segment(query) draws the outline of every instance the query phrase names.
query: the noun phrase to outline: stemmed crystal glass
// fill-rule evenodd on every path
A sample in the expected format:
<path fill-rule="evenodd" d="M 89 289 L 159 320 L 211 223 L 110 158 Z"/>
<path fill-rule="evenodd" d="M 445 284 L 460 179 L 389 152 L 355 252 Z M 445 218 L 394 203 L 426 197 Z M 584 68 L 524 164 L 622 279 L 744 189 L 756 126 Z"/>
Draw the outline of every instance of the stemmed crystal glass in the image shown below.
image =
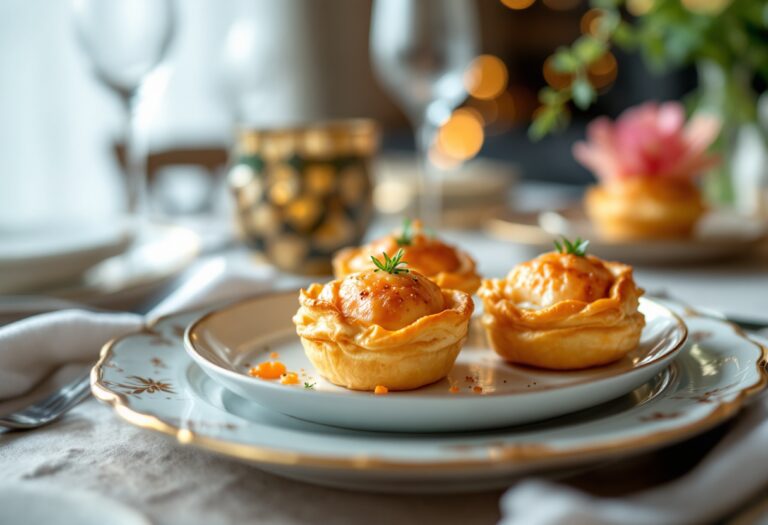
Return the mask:
<path fill-rule="evenodd" d="M 380 82 L 400 104 L 415 130 L 417 148 L 422 166 L 420 173 L 420 215 L 425 222 L 437 227 L 440 219 L 441 197 L 439 176 L 431 166 L 428 155 L 440 125 L 449 118 L 451 113 L 466 97 L 464 75 L 470 63 L 477 54 L 478 40 L 477 18 L 474 0 L 374 0 L 370 39 L 370 53 L 375 72 Z"/>
<path fill-rule="evenodd" d="M 119 96 L 126 110 L 125 156 L 127 176 L 128 201 L 127 205 L 128 213 L 136 222 L 138 228 L 144 221 L 148 212 L 146 163 L 147 155 L 146 135 L 139 132 L 137 111 L 139 89 L 149 73 L 159 64 L 166 52 L 172 39 L 174 24 L 174 0 L 72 0 L 71 5 L 76 34 L 83 50 L 89 58 L 99 79 Z"/>

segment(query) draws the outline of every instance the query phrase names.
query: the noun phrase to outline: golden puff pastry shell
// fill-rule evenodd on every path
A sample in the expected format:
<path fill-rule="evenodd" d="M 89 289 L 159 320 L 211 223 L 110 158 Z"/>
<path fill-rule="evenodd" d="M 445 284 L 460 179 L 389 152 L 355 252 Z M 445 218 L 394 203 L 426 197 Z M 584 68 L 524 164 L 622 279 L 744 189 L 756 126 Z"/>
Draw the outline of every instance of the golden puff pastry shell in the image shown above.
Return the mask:
<path fill-rule="evenodd" d="M 374 390 L 377 385 L 385 386 L 390 390 L 405 390 L 414 389 L 439 380 L 448 374 L 467 336 L 469 322 L 474 306 L 470 296 L 458 290 L 440 290 L 446 307 L 442 311 L 422 317 L 400 329 L 388 330 L 378 325 L 364 326 L 345 316 L 335 304 L 323 298 L 336 295 L 341 281 L 337 280 L 325 285 L 315 284 L 300 292 L 300 307 L 293 319 L 307 356 L 320 374 L 333 383 L 353 390 Z"/>
<path fill-rule="evenodd" d="M 615 276 L 607 296 L 590 302 L 579 300 L 561 300 L 547 306 L 537 307 L 517 303 L 510 299 L 506 279 L 484 280 L 479 292 L 484 304 L 484 313 L 482 320 L 492 346 L 499 355 L 508 361 L 550 369 L 579 369 L 606 364 L 618 360 L 637 346 L 644 323 L 644 317 L 638 310 L 639 298 L 644 292 L 634 284 L 631 267 L 618 263 L 605 262 L 604 266 Z"/>
<path fill-rule="evenodd" d="M 638 179 L 593 186 L 586 191 L 584 202 L 586 213 L 604 238 L 614 240 L 681 238 L 691 235 L 697 222 L 706 210 L 700 191 L 690 181 L 668 182 Z"/>
<path fill-rule="evenodd" d="M 459 290 L 473 295 L 480 285 L 481 279 L 477 273 L 475 261 L 464 251 L 434 240 L 425 241 L 420 239 L 418 245 L 402 247 L 404 252 L 403 260 L 408 263 L 408 268 L 423 274 L 442 288 Z M 337 253 L 333 260 L 333 268 L 335 277 L 339 279 L 351 274 L 373 267 L 370 256 L 380 256 L 382 251 L 386 251 L 389 256 L 393 256 L 399 248 L 394 238 L 386 238 L 369 245 L 343 249 Z M 430 260 L 429 268 L 418 263 L 421 258 Z M 442 259 L 447 263 L 445 269 L 437 269 Z M 429 252 L 432 247 L 436 248 L 431 255 Z M 450 250 L 449 259 L 444 255 Z"/>

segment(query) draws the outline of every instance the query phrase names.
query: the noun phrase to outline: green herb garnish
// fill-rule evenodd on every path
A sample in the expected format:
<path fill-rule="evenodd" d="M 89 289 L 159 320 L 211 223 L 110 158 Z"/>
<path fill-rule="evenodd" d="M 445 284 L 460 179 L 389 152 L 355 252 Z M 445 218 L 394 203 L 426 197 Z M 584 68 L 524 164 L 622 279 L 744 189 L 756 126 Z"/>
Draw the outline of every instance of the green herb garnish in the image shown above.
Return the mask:
<path fill-rule="evenodd" d="M 395 275 L 402 273 L 409 273 L 409 269 L 397 267 L 402 264 L 407 264 L 407 262 L 401 260 L 405 252 L 400 248 L 393 258 L 391 258 L 384 252 L 381 253 L 384 259 L 383 263 L 375 257 L 371 255 L 371 259 L 377 268 L 374 272 L 383 271 Z"/>
<path fill-rule="evenodd" d="M 586 251 L 589 244 L 589 240 L 583 240 L 579 237 L 573 242 L 562 236 L 562 243 L 556 240 L 553 242 L 558 252 L 562 254 L 570 254 L 582 257 L 586 256 Z"/>
<path fill-rule="evenodd" d="M 395 241 L 397 242 L 398 246 L 410 246 L 412 242 L 412 238 L 413 234 L 411 226 L 413 222 L 408 218 L 404 218 L 401 233 L 399 237 L 395 237 Z"/>
<path fill-rule="evenodd" d="M 307 389 L 314 389 L 315 383 L 304 382 L 304 388 Z"/>

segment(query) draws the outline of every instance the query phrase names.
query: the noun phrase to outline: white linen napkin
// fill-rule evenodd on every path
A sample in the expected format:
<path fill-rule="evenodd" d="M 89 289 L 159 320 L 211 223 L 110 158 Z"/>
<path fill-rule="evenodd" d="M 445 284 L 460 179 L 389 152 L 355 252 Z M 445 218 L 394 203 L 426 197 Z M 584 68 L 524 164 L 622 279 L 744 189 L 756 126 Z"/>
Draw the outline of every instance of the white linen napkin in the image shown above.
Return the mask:
<path fill-rule="evenodd" d="M 624 498 L 605 498 L 595 497 L 561 484 L 537 480 L 524 481 L 511 488 L 502 498 L 502 525 L 611 525 L 615 524 L 628 525 L 685 525 L 711 522 L 737 509 L 768 484 L 768 395 L 764 394 L 741 414 L 734 427 L 722 441 L 708 453 L 706 457 L 689 472 L 672 482 Z M 754 338 L 768 346 L 768 336 Z"/>
<path fill-rule="evenodd" d="M 142 326 L 144 319 L 138 314 L 96 312 L 74 309 L 69 309 L 34 316 L 0 327 L 0 400 L 16 397 L 28 391 L 54 370 L 68 363 L 96 361 L 102 344 L 113 338 L 136 330 Z M 227 300 L 234 300 L 267 288 L 275 272 L 271 268 L 264 266 L 237 265 L 223 258 L 215 258 L 199 265 L 184 284 L 148 313 L 146 318 L 150 319 L 176 311 L 194 308 Z"/>

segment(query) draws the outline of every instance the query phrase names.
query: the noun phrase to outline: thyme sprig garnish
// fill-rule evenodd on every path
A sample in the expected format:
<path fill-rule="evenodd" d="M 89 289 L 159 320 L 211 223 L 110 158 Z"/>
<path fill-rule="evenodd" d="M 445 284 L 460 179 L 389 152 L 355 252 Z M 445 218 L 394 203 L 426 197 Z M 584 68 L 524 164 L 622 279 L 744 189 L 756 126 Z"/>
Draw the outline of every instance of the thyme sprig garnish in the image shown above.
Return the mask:
<path fill-rule="evenodd" d="M 398 246 L 410 246 L 412 243 L 413 232 L 412 231 L 412 221 L 408 218 L 404 218 L 401 232 L 399 236 L 395 238 L 396 243 L 397 241 Z"/>
<path fill-rule="evenodd" d="M 558 252 L 562 254 L 569 254 L 583 257 L 586 255 L 586 251 L 589 244 L 589 240 L 583 240 L 578 236 L 575 241 L 572 242 L 563 236 L 562 239 L 562 243 L 555 239 L 554 244 Z"/>
<path fill-rule="evenodd" d="M 401 260 L 404 255 L 402 247 L 391 259 L 386 252 L 382 252 L 384 262 L 371 255 L 371 259 L 377 268 L 374 272 L 383 271 L 394 275 L 398 275 L 402 273 L 409 273 L 409 270 L 405 268 L 400 268 L 399 265 L 407 264 L 407 262 Z"/>
<path fill-rule="evenodd" d="M 311 390 L 314 389 L 316 383 L 314 383 L 304 382 L 304 388 L 307 389 Z"/>

